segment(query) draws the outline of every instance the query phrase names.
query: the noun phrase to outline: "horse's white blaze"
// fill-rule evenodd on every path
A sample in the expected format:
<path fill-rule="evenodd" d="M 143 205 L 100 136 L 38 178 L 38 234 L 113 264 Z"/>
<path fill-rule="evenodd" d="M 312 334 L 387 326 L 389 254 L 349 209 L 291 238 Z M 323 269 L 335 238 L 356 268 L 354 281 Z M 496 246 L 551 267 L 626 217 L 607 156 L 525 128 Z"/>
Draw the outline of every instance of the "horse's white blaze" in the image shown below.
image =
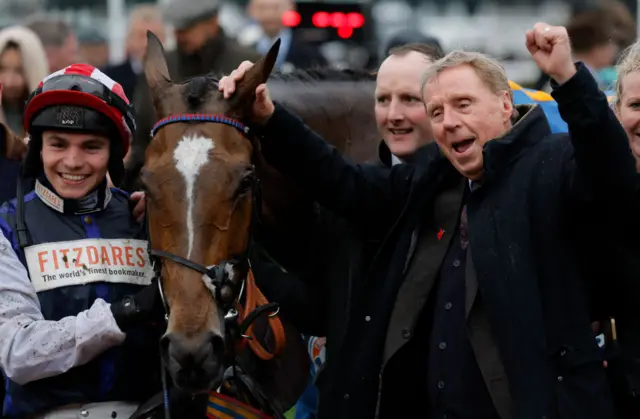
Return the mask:
<path fill-rule="evenodd" d="M 195 199 L 194 192 L 194 187 L 201 168 L 209 162 L 209 151 L 215 147 L 215 143 L 212 139 L 200 136 L 185 136 L 180 141 L 174 150 L 174 156 L 175 166 L 179 173 L 183 176 L 186 186 L 185 190 L 187 201 L 187 218 L 186 222 L 188 237 L 188 248 L 187 259 L 190 258 L 193 247 L 195 231 L 193 217 L 194 203 Z"/>

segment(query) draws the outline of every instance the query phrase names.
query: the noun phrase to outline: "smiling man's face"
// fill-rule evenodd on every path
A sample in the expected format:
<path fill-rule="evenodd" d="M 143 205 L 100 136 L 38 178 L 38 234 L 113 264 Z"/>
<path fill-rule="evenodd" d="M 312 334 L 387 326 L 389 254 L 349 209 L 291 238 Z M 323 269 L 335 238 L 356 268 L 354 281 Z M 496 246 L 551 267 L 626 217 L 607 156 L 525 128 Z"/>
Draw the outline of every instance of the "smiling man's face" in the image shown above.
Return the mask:
<path fill-rule="evenodd" d="M 432 141 L 430 123 L 427 117 L 420 91 L 422 75 L 433 61 L 420 52 L 412 51 L 404 55 L 391 55 L 382 63 L 377 74 L 375 97 L 375 116 L 379 131 L 392 154 L 400 158 L 410 157 L 421 146 Z"/>
<path fill-rule="evenodd" d="M 513 111 L 513 107 L 509 92 L 494 93 L 478 75 L 471 65 L 464 64 L 445 69 L 425 84 L 423 94 L 435 141 L 445 155 L 462 175 L 476 181 L 482 176 L 483 162 L 483 147 L 488 141 L 501 136 L 511 127 L 510 120 Z"/>
<path fill-rule="evenodd" d="M 45 175 L 58 194 L 64 199 L 79 199 L 86 196 L 106 178 L 110 153 L 109 139 L 102 135 L 54 131 L 44 131 L 43 136 L 43 146 L 41 154 Z"/>

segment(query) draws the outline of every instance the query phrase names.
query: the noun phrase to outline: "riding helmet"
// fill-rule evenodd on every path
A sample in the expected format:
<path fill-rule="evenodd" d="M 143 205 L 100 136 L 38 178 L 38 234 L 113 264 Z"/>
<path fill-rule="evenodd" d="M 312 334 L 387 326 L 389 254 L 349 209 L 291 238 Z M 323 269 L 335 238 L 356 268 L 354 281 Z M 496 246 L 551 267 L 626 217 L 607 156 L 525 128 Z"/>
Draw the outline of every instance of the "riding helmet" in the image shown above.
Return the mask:
<path fill-rule="evenodd" d="M 114 185 L 119 186 L 124 179 L 125 172 L 123 160 L 129 149 L 135 130 L 135 120 L 133 108 L 120 85 L 96 68 L 87 64 L 73 64 L 46 77 L 28 99 L 23 118 L 24 128 L 30 137 L 29 148 L 23 171 L 25 176 L 36 177 L 42 173 L 43 167 L 40 154 L 42 149 L 42 133 L 46 130 L 56 130 L 100 133 L 110 138 L 110 158 L 108 166 L 109 174 Z"/>

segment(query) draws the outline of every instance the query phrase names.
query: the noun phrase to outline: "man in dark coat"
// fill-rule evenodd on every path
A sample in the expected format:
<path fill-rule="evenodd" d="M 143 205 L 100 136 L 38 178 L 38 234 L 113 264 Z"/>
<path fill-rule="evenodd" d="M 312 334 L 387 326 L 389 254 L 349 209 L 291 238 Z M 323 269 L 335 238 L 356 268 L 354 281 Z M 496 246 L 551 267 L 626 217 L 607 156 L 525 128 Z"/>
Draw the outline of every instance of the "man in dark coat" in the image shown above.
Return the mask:
<path fill-rule="evenodd" d="M 310 256 L 309 271 L 313 274 L 303 284 L 286 281 L 283 276 L 265 275 L 258 276 L 258 285 L 269 299 L 281 303 L 283 316 L 294 312 L 293 320 L 295 325 L 303 330 L 313 325 L 317 325 L 329 342 L 339 342 L 342 338 L 334 326 L 340 323 L 330 320 L 342 317 L 344 312 L 348 311 L 351 301 L 333 298 L 344 294 L 335 290 L 345 287 L 358 287 L 364 271 L 382 240 L 363 240 L 364 236 L 345 219 L 320 206 L 317 213 L 315 234 L 309 237 L 314 246 Z M 377 72 L 376 85 L 375 117 L 378 129 L 383 139 L 380 143 L 377 161 L 370 162 L 388 168 L 395 164 L 419 160 L 420 148 L 433 141 L 429 122 L 421 101 L 420 78 L 429 65 L 443 56 L 440 50 L 427 44 L 409 43 L 393 47 Z M 316 395 L 315 386 L 311 385 L 296 407 L 296 419 L 310 417 L 307 412 L 316 412 L 317 400 L 309 395 Z M 308 289 L 306 296 L 295 300 L 292 290 Z M 312 353 L 318 349 L 310 345 L 311 362 L 315 362 L 319 357 Z M 322 374 L 314 373 L 313 380 L 321 380 Z M 325 362 L 314 367 L 314 371 L 324 368 Z M 322 398 L 324 388 L 318 386 L 318 392 Z M 330 343 L 329 348 L 339 347 Z"/>
<path fill-rule="evenodd" d="M 168 52 L 166 58 L 170 76 L 174 82 L 179 83 L 189 78 L 206 74 L 221 75 L 228 73 L 244 60 L 256 60 L 261 57 L 256 51 L 239 45 L 236 40 L 226 35 L 220 24 L 218 14 L 221 2 L 215 0 L 170 0 L 164 7 L 164 20 L 174 27 L 177 46 L 176 50 Z M 127 176 L 124 188 L 130 191 L 138 189 L 142 186 L 134 183 L 144 162 L 144 152 L 150 139 L 149 133 L 156 119 L 145 75 L 143 71 L 139 77 L 133 98 L 133 102 L 137 115 L 137 128 L 130 154 L 125 160 Z"/>
<path fill-rule="evenodd" d="M 622 211 L 627 210 L 635 188 L 635 166 L 625 134 L 588 70 L 580 63 L 573 65 L 566 29 L 538 23 L 527 35 L 527 47 L 540 68 L 555 79 L 553 94 L 571 134 L 552 135 L 542 109 L 534 105 L 515 109 L 507 78 L 501 66 L 483 54 L 454 52 L 429 67 L 423 92 L 438 148 L 418 167 L 399 164 L 390 170 L 350 164 L 298 119 L 270 101 L 265 84 L 258 86 L 251 118 L 263 132 L 262 153 L 275 168 L 299 182 L 323 204 L 374 234 L 387 234 L 364 280 L 365 286 L 352 291 L 358 299 L 341 320 L 346 331 L 326 376 L 330 389 L 320 402 L 320 417 L 334 418 L 409 417 L 419 408 L 425 417 L 488 418 L 614 418 L 614 412 L 600 354 L 591 329 L 583 281 L 579 274 L 572 213 L 588 206 L 596 199 Z M 252 63 L 245 63 L 219 83 L 227 98 Z"/>

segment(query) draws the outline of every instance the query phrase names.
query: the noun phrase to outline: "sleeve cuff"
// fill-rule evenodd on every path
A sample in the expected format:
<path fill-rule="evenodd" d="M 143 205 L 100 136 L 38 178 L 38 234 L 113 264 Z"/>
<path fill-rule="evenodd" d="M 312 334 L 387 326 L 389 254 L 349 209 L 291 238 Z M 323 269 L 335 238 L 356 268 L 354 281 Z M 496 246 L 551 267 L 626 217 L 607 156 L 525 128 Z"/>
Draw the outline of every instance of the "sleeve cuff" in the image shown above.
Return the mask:
<path fill-rule="evenodd" d="M 576 62 L 576 67 L 577 73 L 561 86 L 555 80 L 551 79 L 551 86 L 553 90 L 551 94 L 558 104 L 571 102 L 578 96 L 584 96 L 585 92 L 596 91 L 598 90 L 598 86 L 594 78 L 588 68 L 581 62 Z"/>
<path fill-rule="evenodd" d="M 262 138 L 266 133 L 274 130 L 273 126 L 276 126 L 275 130 L 277 130 L 278 123 L 277 119 L 281 119 L 280 113 L 286 113 L 286 111 L 282 109 L 283 107 L 274 101 L 274 112 L 271 116 L 266 123 L 246 122 L 246 126 L 248 126 L 250 131 L 256 136 Z M 276 120 L 274 123 L 274 119 Z"/>
<path fill-rule="evenodd" d="M 259 128 L 257 132 L 263 135 L 268 133 L 273 138 L 274 134 L 282 136 L 283 131 L 287 133 L 286 137 L 291 138 L 296 138 L 307 135 L 307 128 L 302 119 L 288 111 L 284 106 L 274 102 L 275 107 L 274 112 L 265 125 Z"/>
<path fill-rule="evenodd" d="M 283 123 L 286 124 L 290 123 L 296 118 L 288 112 L 284 106 L 276 102 L 274 102 L 275 109 L 272 115 L 264 126 L 265 131 L 271 131 L 282 125 Z"/>

